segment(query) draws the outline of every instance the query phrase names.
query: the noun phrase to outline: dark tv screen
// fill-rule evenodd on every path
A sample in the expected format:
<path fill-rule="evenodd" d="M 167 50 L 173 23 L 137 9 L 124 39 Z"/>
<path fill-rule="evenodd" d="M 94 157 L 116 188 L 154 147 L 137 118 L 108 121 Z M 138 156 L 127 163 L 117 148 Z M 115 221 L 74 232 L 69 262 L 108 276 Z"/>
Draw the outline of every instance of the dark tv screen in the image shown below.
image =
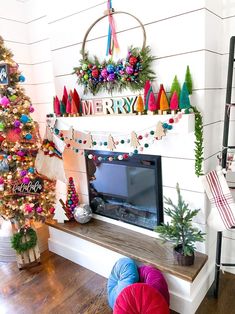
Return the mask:
<path fill-rule="evenodd" d="M 88 178 L 90 204 L 94 213 L 142 227 L 153 230 L 155 226 L 163 222 L 162 195 L 161 164 L 160 156 L 138 155 L 131 156 L 126 160 L 119 161 L 117 158 L 121 153 L 111 153 L 114 159 L 111 163 L 106 156 L 110 156 L 110 152 L 94 152 L 90 151 L 85 154 L 89 155 L 90 153 L 100 157 L 101 160 L 93 160 L 86 158 Z"/>

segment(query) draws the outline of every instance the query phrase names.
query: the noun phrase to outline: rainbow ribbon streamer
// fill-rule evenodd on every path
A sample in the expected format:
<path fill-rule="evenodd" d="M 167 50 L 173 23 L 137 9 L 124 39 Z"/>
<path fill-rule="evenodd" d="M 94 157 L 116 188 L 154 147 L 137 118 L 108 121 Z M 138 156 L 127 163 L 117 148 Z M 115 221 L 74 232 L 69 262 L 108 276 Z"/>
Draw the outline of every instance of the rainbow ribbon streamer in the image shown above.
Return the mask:
<path fill-rule="evenodd" d="M 112 9 L 112 0 L 108 0 L 107 5 L 109 13 L 108 16 L 109 21 L 108 36 L 106 52 L 106 56 L 114 54 L 113 53 L 113 47 L 117 50 L 119 50 L 119 46 L 116 34 L 115 23 L 113 16 L 110 12 Z"/>

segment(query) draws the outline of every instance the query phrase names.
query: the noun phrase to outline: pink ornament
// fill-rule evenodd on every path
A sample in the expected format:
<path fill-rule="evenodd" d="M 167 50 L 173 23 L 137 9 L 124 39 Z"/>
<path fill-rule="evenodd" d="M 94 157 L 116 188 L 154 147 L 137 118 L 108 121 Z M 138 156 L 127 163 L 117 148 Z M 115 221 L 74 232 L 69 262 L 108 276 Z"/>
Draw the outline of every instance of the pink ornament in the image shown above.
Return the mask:
<path fill-rule="evenodd" d="M 29 109 L 30 113 L 33 113 L 34 111 L 34 109 L 31 105 Z"/>
<path fill-rule="evenodd" d="M 139 147 L 139 151 L 143 152 L 141 151 L 143 151 L 143 147 Z"/>
<path fill-rule="evenodd" d="M 1 176 L 0 178 L 0 184 L 3 184 L 4 182 L 4 180 Z"/>
<path fill-rule="evenodd" d="M 106 68 L 101 71 L 101 76 L 106 79 L 108 76 L 108 72 Z"/>
<path fill-rule="evenodd" d="M 27 184 L 31 181 L 30 180 L 28 177 L 25 177 L 22 179 L 22 183 Z"/>
<path fill-rule="evenodd" d="M 52 215 L 55 211 L 55 208 L 53 207 L 52 206 L 49 210 Z"/>
<path fill-rule="evenodd" d="M 18 156 L 23 157 L 25 154 L 25 152 L 23 151 L 18 151 L 17 154 Z"/>
<path fill-rule="evenodd" d="M 144 136 L 147 138 L 149 135 L 147 132 Z"/>
<path fill-rule="evenodd" d="M 180 120 L 176 117 L 174 119 L 175 124 L 176 123 Z"/>
<path fill-rule="evenodd" d="M 132 67 L 131 66 L 127 66 L 126 69 L 126 73 L 129 75 L 133 74 L 134 71 Z"/>
<path fill-rule="evenodd" d="M 113 161 L 113 157 L 110 156 L 108 159 L 110 162 Z"/>
<path fill-rule="evenodd" d="M 43 208 L 41 207 L 37 207 L 36 211 L 38 212 L 36 213 L 40 213 L 43 212 Z"/>
<path fill-rule="evenodd" d="M 33 207 L 32 207 L 28 204 L 26 204 L 25 207 L 25 211 L 29 213 L 31 213 L 33 209 Z"/>
<path fill-rule="evenodd" d="M 9 104 L 10 103 L 9 99 L 5 96 L 0 99 L 0 104 L 4 106 L 5 107 L 7 107 Z"/>

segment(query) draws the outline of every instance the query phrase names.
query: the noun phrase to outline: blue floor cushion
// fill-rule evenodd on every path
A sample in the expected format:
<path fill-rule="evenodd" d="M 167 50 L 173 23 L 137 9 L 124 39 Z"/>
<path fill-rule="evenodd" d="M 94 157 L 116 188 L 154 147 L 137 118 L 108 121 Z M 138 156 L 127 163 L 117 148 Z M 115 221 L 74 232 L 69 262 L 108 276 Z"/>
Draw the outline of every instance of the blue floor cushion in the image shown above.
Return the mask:
<path fill-rule="evenodd" d="M 139 277 L 138 270 L 137 266 L 134 260 L 125 257 L 118 260 L 115 264 L 108 279 L 107 289 L 108 295 L 108 302 L 111 308 L 113 309 L 116 300 L 121 291 L 126 287 L 130 285 L 139 281 Z"/>

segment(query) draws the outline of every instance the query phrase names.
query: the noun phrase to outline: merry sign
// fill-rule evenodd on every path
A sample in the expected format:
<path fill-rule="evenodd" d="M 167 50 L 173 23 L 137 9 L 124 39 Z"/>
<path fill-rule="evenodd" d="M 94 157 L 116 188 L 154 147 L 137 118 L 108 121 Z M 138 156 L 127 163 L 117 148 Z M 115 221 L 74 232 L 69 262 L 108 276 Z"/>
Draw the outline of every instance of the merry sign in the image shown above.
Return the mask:
<path fill-rule="evenodd" d="M 89 115 L 108 114 L 133 114 L 135 110 L 135 105 L 137 98 L 137 96 L 133 96 L 131 97 L 110 98 L 100 99 L 82 100 L 82 114 L 85 115 Z"/>
<path fill-rule="evenodd" d="M 32 180 L 27 184 L 21 182 L 23 181 L 17 181 L 13 184 L 12 189 L 12 193 L 15 194 L 38 194 L 42 192 L 43 190 L 43 180 L 40 178 L 36 178 Z"/>

